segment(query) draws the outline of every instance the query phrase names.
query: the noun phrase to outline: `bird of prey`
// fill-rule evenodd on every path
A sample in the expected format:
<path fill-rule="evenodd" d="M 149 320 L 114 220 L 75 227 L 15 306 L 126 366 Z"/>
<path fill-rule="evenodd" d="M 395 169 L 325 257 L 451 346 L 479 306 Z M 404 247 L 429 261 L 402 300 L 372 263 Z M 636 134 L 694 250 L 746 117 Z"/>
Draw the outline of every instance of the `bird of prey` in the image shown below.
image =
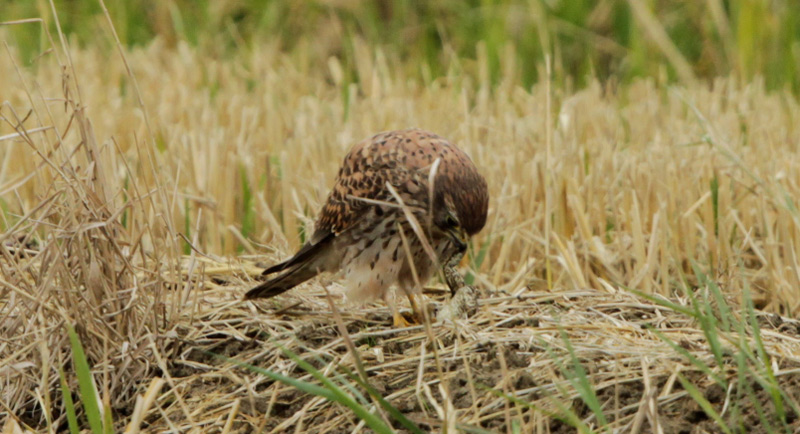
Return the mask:
<path fill-rule="evenodd" d="M 294 256 L 265 270 L 264 275 L 279 274 L 246 292 L 245 299 L 274 297 L 323 272 L 338 272 L 342 274 L 348 299 L 359 301 L 382 298 L 391 309 L 395 326 L 409 325 L 391 300 L 389 288 L 398 286 L 410 300 L 416 321 L 422 321 L 422 313 L 414 296 L 419 284 L 423 284 L 441 267 L 454 267 L 463 256 L 470 238 L 484 227 L 487 217 L 488 191 L 486 182 L 466 153 L 442 137 L 418 128 L 380 133 L 355 145 L 345 157 L 332 190 L 316 221 L 313 235 Z"/>

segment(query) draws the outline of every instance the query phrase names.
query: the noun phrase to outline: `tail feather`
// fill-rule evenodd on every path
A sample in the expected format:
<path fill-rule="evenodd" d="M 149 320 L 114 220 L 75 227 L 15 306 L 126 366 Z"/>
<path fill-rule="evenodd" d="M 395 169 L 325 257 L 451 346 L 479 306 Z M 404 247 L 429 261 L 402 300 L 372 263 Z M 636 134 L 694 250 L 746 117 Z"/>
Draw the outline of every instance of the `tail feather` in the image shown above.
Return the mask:
<path fill-rule="evenodd" d="M 267 275 L 288 269 L 292 267 L 308 261 L 318 254 L 334 239 L 334 233 L 327 233 L 323 236 L 320 236 L 319 240 L 315 242 L 308 242 L 291 258 L 283 262 L 274 265 L 266 269 L 262 273 L 262 275 Z"/>
<path fill-rule="evenodd" d="M 249 290 L 245 295 L 246 300 L 257 298 L 268 298 L 276 296 L 283 293 L 312 278 L 318 274 L 318 269 L 307 266 L 310 264 L 299 264 L 285 273 L 267 281 Z"/>
<path fill-rule="evenodd" d="M 284 273 L 274 278 L 264 282 L 248 291 L 245 295 L 245 299 L 266 298 L 277 296 L 310 279 L 326 269 L 326 263 L 330 260 L 329 247 L 334 236 L 331 232 L 314 243 L 308 242 L 291 258 L 286 261 L 272 266 L 263 271 L 261 275 L 266 275 L 284 271 Z"/>
<path fill-rule="evenodd" d="M 277 272 L 282 271 L 288 268 L 292 265 L 293 257 L 288 260 L 274 265 L 262 271 L 261 275 L 265 276 L 268 275 L 273 274 Z"/>

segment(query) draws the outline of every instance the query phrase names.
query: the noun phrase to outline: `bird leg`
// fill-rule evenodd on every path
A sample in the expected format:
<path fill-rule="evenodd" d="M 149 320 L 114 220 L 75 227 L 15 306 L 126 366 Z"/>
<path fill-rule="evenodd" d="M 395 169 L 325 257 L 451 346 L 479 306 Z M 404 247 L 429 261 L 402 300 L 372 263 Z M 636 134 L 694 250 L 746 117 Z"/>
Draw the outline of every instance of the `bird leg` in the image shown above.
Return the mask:
<path fill-rule="evenodd" d="M 384 295 L 384 301 L 389 308 L 392 314 L 393 320 L 393 326 L 397 328 L 406 328 L 412 325 L 406 319 L 399 311 L 395 302 L 388 291 Z"/>
<path fill-rule="evenodd" d="M 413 320 L 420 324 L 424 323 L 424 313 L 422 310 L 417 298 L 414 294 L 409 292 L 410 293 L 406 293 L 408 299 L 410 303 L 412 310 L 412 314 Z"/>
<path fill-rule="evenodd" d="M 457 269 L 457 267 L 465 255 L 465 250 L 459 250 L 454 253 L 443 267 L 444 277 L 452 295 L 450 304 L 458 305 L 456 307 L 452 307 L 446 311 L 454 310 L 455 314 L 448 313 L 446 316 L 461 316 L 462 312 L 473 311 L 476 300 L 477 292 L 471 287 L 466 285 L 463 278 Z M 404 328 L 413 325 L 399 311 L 395 303 L 387 293 L 384 298 L 392 313 L 394 327 Z M 416 295 L 410 292 L 405 292 L 412 309 L 412 319 L 413 323 L 420 324 L 424 323 L 424 313 Z M 461 297 L 455 297 L 461 288 L 465 288 Z"/>
<path fill-rule="evenodd" d="M 406 328 L 411 326 L 412 325 L 398 310 L 394 309 L 393 316 L 393 327 L 400 328 Z"/>

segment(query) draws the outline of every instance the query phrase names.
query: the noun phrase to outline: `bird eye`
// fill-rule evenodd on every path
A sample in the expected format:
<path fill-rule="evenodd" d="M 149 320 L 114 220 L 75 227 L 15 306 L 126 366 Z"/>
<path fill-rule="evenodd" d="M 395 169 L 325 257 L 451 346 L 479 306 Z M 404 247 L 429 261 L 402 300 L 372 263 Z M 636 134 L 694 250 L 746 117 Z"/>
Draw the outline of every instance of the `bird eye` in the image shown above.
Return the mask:
<path fill-rule="evenodd" d="M 453 228 L 458 226 L 458 222 L 454 216 L 448 214 L 446 217 L 445 222 L 446 226 L 450 228 Z"/>

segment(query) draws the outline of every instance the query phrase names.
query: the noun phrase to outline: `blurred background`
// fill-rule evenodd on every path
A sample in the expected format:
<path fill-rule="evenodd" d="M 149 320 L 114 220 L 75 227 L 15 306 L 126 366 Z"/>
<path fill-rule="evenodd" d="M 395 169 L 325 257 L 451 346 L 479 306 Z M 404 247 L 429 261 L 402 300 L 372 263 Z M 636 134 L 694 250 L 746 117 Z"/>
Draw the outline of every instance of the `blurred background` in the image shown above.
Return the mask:
<path fill-rule="evenodd" d="M 636 77 L 647 76 L 670 82 L 732 76 L 745 82 L 762 77 L 768 89 L 791 88 L 795 93 L 800 85 L 800 2 L 791 0 L 446 0 L 433 2 L 377 0 L 277 1 L 235 0 L 109 0 L 105 1 L 122 42 L 128 46 L 146 45 L 156 38 L 171 46 L 183 41 L 223 58 L 233 50 L 248 49 L 260 44 L 274 44 L 299 56 L 339 57 L 347 82 L 359 81 L 354 59 L 353 41 L 361 38 L 400 56 L 402 67 L 413 69 L 405 72 L 436 77 L 444 75 L 454 59 L 473 59 L 482 53 L 487 57 L 489 78 L 495 83 L 499 78 L 502 58 L 510 51 L 516 55 L 518 80 L 528 87 L 542 77 L 545 53 L 552 53 L 553 79 L 568 90 L 581 87 L 595 78 L 603 82 L 627 82 Z M 81 44 L 113 44 L 98 0 L 57 0 L 56 4 L 64 31 Z M 49 3 L 42 0 L 4 0 L 0 20 L 52 16 Z M 37 56 L 45 44 L 42 31 L 34 26 L 12 26 L 9 34 L 27 57 Z"/>

